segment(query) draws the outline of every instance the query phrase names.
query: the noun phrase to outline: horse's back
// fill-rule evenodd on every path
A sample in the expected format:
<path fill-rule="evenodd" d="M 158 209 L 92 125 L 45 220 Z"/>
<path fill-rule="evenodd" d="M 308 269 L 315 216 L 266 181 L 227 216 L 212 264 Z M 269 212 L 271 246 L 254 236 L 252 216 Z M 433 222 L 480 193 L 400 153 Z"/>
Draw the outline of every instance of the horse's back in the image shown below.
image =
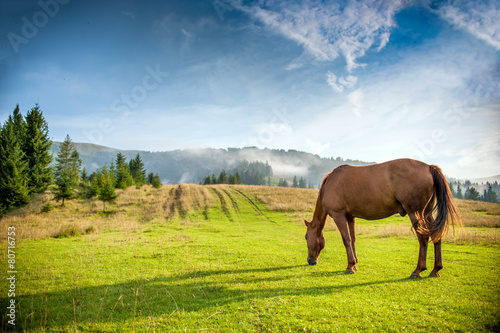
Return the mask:
<path fill-rule="evenodd" d="M 353 166 L 345 165 L 333 170 L 324 183 L 323 200 L 327 210 L 334 211 L 345 211 L 355 216 L 370 219 L 382 218 L 397 213 L 402 213 L 402 206 L 408 206 L 404 209 L 412 209 L 416 206 L 420 206 L 422 201 L 428 200 L 432 194 L 433 183 L 432 176 L 429 171 L 429 166 L 425 163 L 409 159 L 401 159 L 367 166 Z"/>

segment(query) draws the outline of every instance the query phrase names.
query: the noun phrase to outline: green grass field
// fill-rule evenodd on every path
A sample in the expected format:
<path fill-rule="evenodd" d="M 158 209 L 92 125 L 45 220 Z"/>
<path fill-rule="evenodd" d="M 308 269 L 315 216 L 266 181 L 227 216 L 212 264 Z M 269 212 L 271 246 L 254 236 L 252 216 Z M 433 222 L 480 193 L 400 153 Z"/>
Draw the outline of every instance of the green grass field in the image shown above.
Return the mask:
<path fill-rule="evenodd" d="M 425 278 L 416 280 L 408 278 L 417 264 L 418 243 L 410 228 L 409 219 L 396 216 L 378 221 L 358 221 L 357 252 L 360 261 L 356 275 L 343 275 L 347 262 L 340 236 L 330 219 L 325 232 L 327 243 L 316 266 L 306 265 L 307 250 L 302 219 L 311 217 L 317 190 L 309 190 L 240 186 L 165 186 L 157 190 L 146 186 L 123 191 L 109 213 L 101 213 L 101 203 L 96 201 L 72 201 L 47 213 L 40 212 L 42 206 L 51 201 L 48 194 L 38 198 L 25 208 L 10 213 L 1 220 L 1 270 L 7 272 L 7 226 L 16 226 L 16 328 L 7 323 L 8 318 L 3 314 L 0 329 L 34 332 L 349 332 L 361 331 L 414 332 L 465 332 L 498 331 L 500 315 L 500 205 L 461 201 L 459 205 L 464 219 L 465 229 L 455 228 L 455 237 L 451 231 L 443 245 L 444 268 L 439 279 Z M 0 291 L 1 308 L 5 310 L 8 303 L 8 285 L 3 278 Z M 433 268 L 433 250 L 430 245 L 427 266 Z"/>

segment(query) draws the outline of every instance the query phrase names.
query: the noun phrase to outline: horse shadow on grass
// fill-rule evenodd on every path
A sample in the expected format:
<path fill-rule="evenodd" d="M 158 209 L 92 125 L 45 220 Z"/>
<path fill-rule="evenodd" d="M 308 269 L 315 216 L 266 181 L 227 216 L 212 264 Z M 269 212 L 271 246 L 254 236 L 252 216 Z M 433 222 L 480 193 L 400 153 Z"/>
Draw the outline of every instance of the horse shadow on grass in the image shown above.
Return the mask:
<path fill-rule="evenodd" d="M 402 282 L 410 279 L 388 279 L 377 281 L 357 283 L 347 276 L 343 279 L 343 271 L 323 272 L 311 272 L 306 265 L 293 265 L 245 269 L 219 269 L 191 271 L 148 279 L 139 279 L 122 283 L 85 287 L 78 287 L 58 292 L 41 292 L 16 297 L 16 329 L 24 331 L 35 329 L 61 329 L 81 325 L 85 327 L 107 323 L 115 324 L 140 317 L 149 317 L 170 316 L 178 312 L 190 312 L 251 300 L 261 300 L 279 297 L 316 296 L 332 294 L 366 286 Z M 327 274 L 336 282 L 330 285 L 316 286 L 313 277 Z M 304 274 L 310 275 L 310 283 L 304 287 L 304 281 L 296 284 L 287 282 L 287 287 L 281 286 L 284 280 L 303 279 Z M 8 318 L 3 314 L 0 330 L 7 327 Z M 0 298 L 0 307 L 7 306 L 8 298 Z"/>

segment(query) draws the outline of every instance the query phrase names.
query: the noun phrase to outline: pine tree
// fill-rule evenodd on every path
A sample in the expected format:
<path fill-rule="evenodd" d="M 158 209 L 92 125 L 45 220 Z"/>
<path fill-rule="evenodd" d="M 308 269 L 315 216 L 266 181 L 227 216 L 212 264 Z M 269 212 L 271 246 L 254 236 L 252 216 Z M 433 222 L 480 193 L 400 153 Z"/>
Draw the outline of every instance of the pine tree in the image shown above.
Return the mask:
<path fill-rule="evenodd" d="M 487 182 L 487 189 L 484 190 L 483 199 L 483 201 L 494 203 L 498 203 L 498 197 L 497 193 L 493 190 L 493 187 L 491 183 Z"/>
<path fill-rule="evenodd" d="M 306 180 L 301 177 L 299 181 L 299 188 L 306 188 L 307 186 Z"/>
<path fill-rule="evenodd" d="M 130 173 L 136 185 L 140 187 L 141 186 L 145 184 L 146 184 L 146 172 L 143 161 L 142 162 L 139 152 L 135 158 L 130 160 L 129 165 Z"/>
<path fill-rule="evenodd" d="M 81 181 L 85 184 L 86 183 L 88 183 L 89 179 L 89 177 L 87 173 L 86 168 L 84 167 L 81 172 L 80 179 L 81 177 Z"/>
<path fill-rule="evenodd" d="M 27 185 L 27 165 L 24 153 L 21 148 L 19 133 L 16 133 L 15 114 L 13 118 L 11 115 L 1 129 L 0 134 L 0 213 L 6 210 L 25 204 L 29 201 L 29 191 Z"/>
<path fill-rule="evenodd" d="M 114 201 L 117 197 L 115 190 L 115 179 L 113 174 L 108 170 L 105 165 L 101 170 L 99 170 L 96 183 L 97 183 L 98 193 L 98 199 L 103 202 L 103 212 L 107 211 L 105 203 Z"/>
<path fill-rule="evenodd" d="M 56 158 L 56 163 L 54 175 L 56 187 L 54 191 L 56 201 L 62 200 L 62 206 L 64 206 L 65 200 L 69 200 L 75 198 L 75 189 L 78 184 L 81 165 L 81 161 L 79 155 L 68 134 L 62 144 L 61 142 L 60 151 Z"/>
<path fill-rule="evenodd" d="M 153 177 L 151 183 L 154 188 L 160 188 L 162 185 L 160 178 L 157 172 Z"/>
<path fill-rule="evenodd" d="M 125 189 L 134 184 L 134 181 L 130 172 L 130 167 L 128 163 L 126 163 L 126 159 L 124 155 L 120 152 L 118 152 L 116 160 L 116 169 L 111 173 L 115 175 L 116 188 Z"/>
<path fill-rule="evenodd" d="M 39 193 L 45 191 L 52 182 L 53 171 L 50 165 L 52 162 L 52 157 L 50 153 L 50 149 L 52 143 L 49 137 L 48 125 L 38 104 L 37 104 L 26 114 L 26 123 L 22 150 L 24 151 L 28 167 L 28 188 L 31 193 Z"/>
<path fill-rule="evenodd" d="M 478 191 L 473 187 L 469 187 L 465 192 L 464 197 L 464 199 L 468 200 L 472 200 L 479 201 L 480 199 L 480 195 Z"/>
<path fill-rule="evenodd" d="M 454 184 L 448 183 L 449 187 L 453 197 L 455 198 L 457 197 L 457 193 L 454 188 L 453 185 Z"/>
<path fill-rule="evenodd" d="M 235 184 L 242 184 L 242 180 L 239 173 L 237 171 L 234 175 L 235 180 Z"/>
<path fill-rule="evenodd" d="M 456 193 L 456 198 L 458 199 L 462 199 L 464 198 L 461 187 L 460 188 L 460 183 L 458 183 Z"/>
<path fill-rule="evenodd" d="M 283 187 L 288 187 L 288 183 L 285 179 L 281 178 L 278 183 L 278 186 Z"/>
<path fill-rule="evenodd" d="M 208 185 L 212 184 L 212 181 L 210 176 L 208 176 L 204 178 L 203 185 Z"/>
<path fill-rule="evenodd" d="M 99 170 L 93 172 L 89 178 L 90 178 L 90 188 L 88 189 L 87 198 L 91 198 L 97 195 L 98 195 L 100 187 L 100 170 L 98 169 Z"/>
<path fill-rule="evenodd" d="M 226 172 L 223 170 L 222 170 L 219 176 L 218 180 L 218 184 L 227 184 L 228 182 L 228 178 Z"/>
<path fill-rule="evenodd" d="M 150 172 L 147 177 L 147 182 L 148 184 L 152 184 L 152 183 L 154 176 L 155 176 L 153 172 Z"/>
<path fill-rule="evenodd" d="M 17 104 L 13 112 L 12 120 L 13 122 L 15 136 L 17 137 L 18 141 L 22 147 L 25 140 L 26 128 L 26 123 L 19 109 L 19 105 Z"/>
<path fill-rule="evenodd" d="M 293 183 L 292 187 L 296 188 L 298 187 L 298 183 L 297 176 L 294 176 Z"/>

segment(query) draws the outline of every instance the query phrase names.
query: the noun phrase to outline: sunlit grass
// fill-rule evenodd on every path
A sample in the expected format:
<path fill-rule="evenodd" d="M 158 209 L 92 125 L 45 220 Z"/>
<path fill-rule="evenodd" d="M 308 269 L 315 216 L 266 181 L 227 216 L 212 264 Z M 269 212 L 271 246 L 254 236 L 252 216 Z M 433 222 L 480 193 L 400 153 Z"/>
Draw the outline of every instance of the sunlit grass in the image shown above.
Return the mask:
<path fill-rule="evenodd" d="M 68 202 L 65 208 L 58 207 L 49 195 L 38 197 L 20 211 L 10 213 L 1 220 L 2 230 L 13 223 L 20 235 L 17 257 L 18 271 L 17 293 L 19 330 L 38 332 L 195 332 L 204 331 L 213 332 L 304 331 L 308 332 L 355 331 L 496 331 L 500 315 L 500 290 L 498 277 L 500 272 L 500 250 L 497 226 L 456 228 L 454 237 L 452 229 L 443 247 L 444 267 L 441 279 L 411 280 L 407 278 L 416 266 L 418 244 L 407 217 L 396 215 L 381 221 L 357 221 L 359 271 L 353 276 L 343 276 L 347 258 L 340 236 L 330 218 L 325 233 L 327 244 L 316 267 L 306 265 L 307 250 L 304 238 L 305 230 L 302 219 L 311 217 L 318 190 L 309 190 L 238 186 L 203 186 L 184 184 L 155 189 L 149 186 L 124 190 L 107 213 L 102 213 L 101 202 L 78 200 Z M 473 202 L 459 201 L 460 211 L 470 219 L 496 215 L 496 205 L 475 206 Z M 6 304 L 6 284 L 0 284 L 0 306 Z M 48 201 L 56 208 L 44 214 L 39 211 Z M 427 267 L 433 267 L 433 253 L 430 245 Z M 7 255 L 2 251 L 1 263 L 4 271 Z M 462 240 L 460 232 L 469 232 Z"/>

